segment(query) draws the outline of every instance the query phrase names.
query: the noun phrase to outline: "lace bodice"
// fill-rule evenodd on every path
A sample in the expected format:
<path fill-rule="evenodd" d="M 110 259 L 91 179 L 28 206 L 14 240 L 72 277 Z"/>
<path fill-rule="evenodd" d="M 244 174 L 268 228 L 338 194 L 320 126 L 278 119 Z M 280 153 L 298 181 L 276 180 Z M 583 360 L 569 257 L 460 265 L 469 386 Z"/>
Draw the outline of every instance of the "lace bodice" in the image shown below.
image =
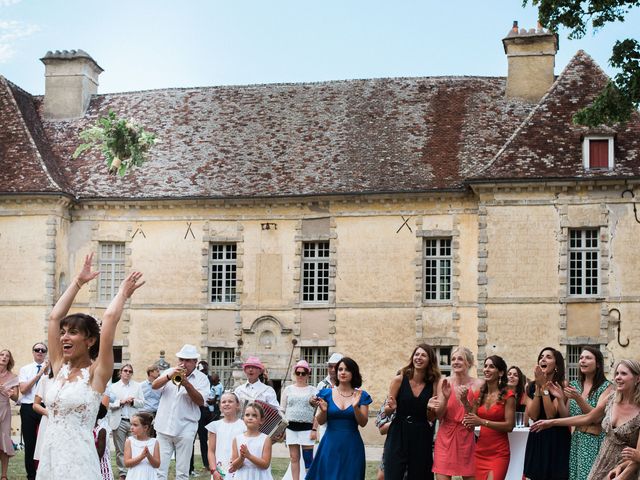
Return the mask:
<path fill-rule="evenodd" d="M 92 432 L 95 424 L 100 401 L 102 395 L 93 389 L 89 383 L 89 369 L 82 369 L 80 377 L 73 381 L 68 381 L 70 370 L 68 365 L 64 363 L 57 376 L 47 390 L 45 401 L 48 408 L 49 416 L 36 480 L 52 480 L 74 478 L 80 478 L 90 480 L 101 480 L 98 458 Z"/>

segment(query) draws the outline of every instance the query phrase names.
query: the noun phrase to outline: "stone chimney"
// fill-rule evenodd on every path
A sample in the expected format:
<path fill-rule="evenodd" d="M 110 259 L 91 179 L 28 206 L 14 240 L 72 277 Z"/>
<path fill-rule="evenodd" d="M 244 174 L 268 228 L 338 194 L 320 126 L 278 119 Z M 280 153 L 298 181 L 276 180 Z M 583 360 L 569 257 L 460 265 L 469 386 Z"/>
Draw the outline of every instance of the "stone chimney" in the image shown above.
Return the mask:
<path fill-rule="evenodd" d="M 45 80 L 44 117 L 50 119 L 63 119 L 82 117 L 89 106 L 91 95 L 97 93 L 99 75 L 103 70 L 93 59 L 89 54 L 82 50 L 67 50 L 53 52 L 49 51 L 41 60 L 45 65 Z"/>
<path fill-rule="evenodd" d="M 543 29 L 539 24 L 537 29 L 518 29 L 518 22 L 514 21 L 513 27 L 502 41 L 508 60 L 508 73 L 506 91 L 507 98 L 517 98 L 537 103 L 554 82 L 555 55 L 558 49 L 558 35 Z"/>

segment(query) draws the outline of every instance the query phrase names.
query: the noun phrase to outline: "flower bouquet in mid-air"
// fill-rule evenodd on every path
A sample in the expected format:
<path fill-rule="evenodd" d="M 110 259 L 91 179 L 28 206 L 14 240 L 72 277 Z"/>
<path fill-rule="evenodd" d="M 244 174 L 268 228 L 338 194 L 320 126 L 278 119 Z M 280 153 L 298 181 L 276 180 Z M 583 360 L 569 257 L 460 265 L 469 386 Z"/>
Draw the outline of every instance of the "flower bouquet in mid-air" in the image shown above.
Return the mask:
<path fill-rule="evenodd" d="M 77 158 L 85 152 L 97 146 L 106 159 L 109 172 L 123 176 L 131 168 L 140 166 L 145 160 L 145 155 L 153 145 L 159 141 L 155 134 L 145 131 L 142 126 L 138 124 L 133 120 L 127 120 L 117 117 L 113 111 L 109 110 L 108 114 L 98 119 L 95 125 L 82 131 L 79 136 L 83 142 L 78 146 L 73 154 L 73 159 Z"/>

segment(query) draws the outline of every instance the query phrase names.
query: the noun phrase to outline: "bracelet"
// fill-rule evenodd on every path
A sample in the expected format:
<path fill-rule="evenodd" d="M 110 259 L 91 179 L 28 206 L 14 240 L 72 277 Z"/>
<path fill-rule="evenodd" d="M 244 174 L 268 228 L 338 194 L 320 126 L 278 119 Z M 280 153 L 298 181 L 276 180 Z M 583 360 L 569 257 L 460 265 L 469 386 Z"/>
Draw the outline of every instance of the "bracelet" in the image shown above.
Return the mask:
<path fill-rule="evenodd" d="M 317 430 L 318 429 L 313 429 L 313 428 L 310 430 L 316 432 Z"/>
<path fill-rule="evenodd" d="M 485 427 L 488 427 L 489 425 L 489 421 L 487 420 L 485 420 Z"/>
<path fill-rule="evenodd" d="M 82 286 L 76 278 L 75 283 L 75 284 L 78 288 L 79 289 L 83 288 L 82 287 Z"/>

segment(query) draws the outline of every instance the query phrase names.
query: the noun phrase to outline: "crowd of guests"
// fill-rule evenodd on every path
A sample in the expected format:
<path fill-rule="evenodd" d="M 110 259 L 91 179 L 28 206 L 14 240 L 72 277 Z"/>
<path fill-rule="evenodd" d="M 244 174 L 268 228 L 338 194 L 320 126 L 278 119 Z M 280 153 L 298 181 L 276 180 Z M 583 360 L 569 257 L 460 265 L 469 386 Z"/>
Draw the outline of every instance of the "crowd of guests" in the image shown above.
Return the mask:
<path fill-rule="evenodd" d="M 564 479 L 637 478 L 640 461 L 640 363 L 624 359 L 615 367 L 613 383 L 605 378 L 604 358 L 599 349 L 585 346 L 580 355 L 578 380 L 566 383 L 563 357 L 557 349 L 546 347 L 540 352 L 530 382 L 516 365 L 509 367 L 499 355 L 486 357 L 480 379 L 471 375 L 475 362 L 471 350 L 460 346 L 451 353 L 451 376 L 445 377 L 440 373 L 434 348 L 423 344 L 415 348 L 409 361 L 393 379 L 375 423 L 386 438 L 378 479 L 450 479 L 456 475 L 468 479 L 504 479 L 510 464 L 509 432 L 514 429 L 516 413 L 520 413 L 530 426 L 522 475 L 530 479 Z M 225 391 L 218 376 L 208 376 L 208 367 L 194 345 L 185 345 L 176 355 L 178 366 L 162 372 L 155 364 L 146 369 L 146 381 L 135 382 L 133 365 L 123 364 L 118 381 L 106 387 L 95 422 L 94 441 L 103 479 L 166 479 L 170 460 L 175 454 L 177 478 L 187 479 L 193 470 L 194 440 L 199 437 L 203 463 L 214 479 L 270 479 L 272 441 L 286 441 L 291 461 L 289 473 L 292 479 L 364 479 L 366 464 L 359 428 L 367 425 L 371 397 L 363 389 L 358 363 L 335 352 L 328 361 L 328 375 L 316 386 L 309 384 L 311 367 L 302 359 L 293 366 L 292 382 L 281 391 L 281 404 L 273 387 L 262 381 L 266 369 L 258 357 L 250 356 L 242 366 L 247 381 L 233 391 Z M 54 382 L 46 344 L 40 341 L 32 347 L 33 361 L 13 374 L 14 360 L 10 350 L 0 350 L 0 455 L 2 478 L 6 478 L 9 458 L 15 454 L 10 435 L 10 402 L 19 400 L 27 477 L 35 479 L 49 416 L 45 399 Z M 258 430 L 270 405 L 288 421 L 283 438 L 272 438 Z M 118 470 L 112 473 L 108 440 L 112 436 Z M 181 381 L 173 381 L 177 372 Z M 314 459 L 314 445 L 319 444 Z"/>
<path fill-rule="evenodd" d="M 451 375 L 445 378 L 440 372 L 434 348 L 423 344 L 415 348 L 409 361 L 391 381 L 388 393 L 375 422 L 386 439 L 378 479 L 443 479 L 460 478 L 504 480 L 510 463 L 509 433 L 514 429 L 517 412 L 530 426 L 522 475 L 532 480 L 565 479 L 637 478 L 640 461 L 640 363 L 622 359 L 615 368 L 613 383 L 606 379 L 603 353 L 586 345 L 580 355 L 578 380 L 566 383 L 563 356 L 550 346 L 540 352 L 530 382 L 516 365 L 509 367 L 499 355 L 486 357 L 480 378 L 473 377 L 474 357 L 469 348 L 459 347 L 451 353 Z M 187 479 L 193 470 L 194 440 L 199 437 L 203 463 L 214 479 L 272 479 L 270 471 L 272 441 L 286 441 L 291 461 L 289 474 L 292 479 L 364 479 L 366 466 L 364 447 L 358 428 L 367 425 L 372 398 L 363 390 L 359 366 L 353 359 L 334 352 L 328 362 L 328 376 L 317 385 L 310 385 L 311 367 L 302 359 L 293 366 L 292 382 L 281 391 L 281 403 L 274 389 L 264 381 L 265 367 L 257 356 L 250 356 L 242 366 L 247 381 L 232 391 L 225 391 L 218 376 L 208 376 L 208 364 L 200 360 L 196 346 L 186 344 L 176 355 L 178 366 L 161 372 L 156 364 L 146 368 L 146 381 L 135 382 L 133 365 L 123 364 L 118 381 L 106 387 L 95 421 L 93 441 L 103 479 L 166 479 L 170 460 L 175 454 L 177 478 Z M 15 361 L 9 349 L 0 351 L 0 455 L 2 478 L 6 478 L 9 458 L 15 454 L 10 435 L 10 402 L 19 400 L 27 478 L 36 478 L 49 414 L 45 400 L 54 382 L 46 344 L 40 341 L 32 346 L 33 362 L 12 373 Z M 259 430 L 270 405 L 288 421 L 284 436 L 272 438 Z M 117 471 L 111 472 L 109 436 L 114 442 Z"/>
<path fill-rule="evenodd" d="M 27 478 L 41 480 L 64 478 L 139 480 L 167 479 L 170 460 L 175 456 L 176 480 L 187 480 L 193 468 L 194 440 L 199 436 L 202 460 L 214 480 L 271 480 L 272 442 L 284 441 L 289 448 L 291 480 L 364 480 L 366 467 L 364 445 L 358 429 L 367 425 L 372 398 L 362 387 L 363 381 L 357 361 L 335 352 L 328 360 L 328 376 L 316 386 L 310 385 L 311 367 L 302 359 L 293 366 L 291 383 L 278 395 L 265 379 L 265 365 L 253 355 L 242 364 L 246 382 L 231 391 L 224 391 L 219 378 L 210 375 L 195 346 L 187 344 L 176 354 L 177 366 L 163 371 L 154 365 L 146 368 L 146 380 L 136 383 L 132 364 L 122 365 L 118 382 L 110 383 L 113 367 L 113 343 L 116 327 L 128 299 L 144 283 L 139 272 L 129 274 L 105 312 L 101 326 L 89 314 L 67 314 L 79 290 L 99 274 L 91 270 L 92 255 L 53 308 L 48 323 L 48 341 L 32 345 L 33 362 L 13 373 L 15 362 L 9 349 L 0 350 L 0 480 L 7 480 L 9 458 L 15 454 L 11 435 L 11 400 L 19 402 Z M 566 382 L 563 354 L 551 347 L 541 349 L 530 381 L 517 366 L 509 367 L 503 358 L 493 354 L 483 361 L 481 379 L 470 375 L 475 362 L 471 350 L 460 346 L 451 353 L 451 376 L 442 376 L 434 348 L 421 343 L 392 380 L 375 424 L 386 437 L 378 478 L 390 480 L 449 479 L 457 475 L 465 479 L 504 480 L 510 465 L 511 451 L 508 434 L 515 428 L 517 416 L 529 427 L 522 476 L 532 480 L 637 479 L 640 468 L 640 362 L 624 359 L 615 366 L 612 382 L 607 379 L 601 350 L 585 346 L 580 355 L 578 381 Z M 265 419 L 285 418 L 285 431 L 264 432 Z M 117 472 L 111 472 L 110 435 L 115 448 Z"/>

